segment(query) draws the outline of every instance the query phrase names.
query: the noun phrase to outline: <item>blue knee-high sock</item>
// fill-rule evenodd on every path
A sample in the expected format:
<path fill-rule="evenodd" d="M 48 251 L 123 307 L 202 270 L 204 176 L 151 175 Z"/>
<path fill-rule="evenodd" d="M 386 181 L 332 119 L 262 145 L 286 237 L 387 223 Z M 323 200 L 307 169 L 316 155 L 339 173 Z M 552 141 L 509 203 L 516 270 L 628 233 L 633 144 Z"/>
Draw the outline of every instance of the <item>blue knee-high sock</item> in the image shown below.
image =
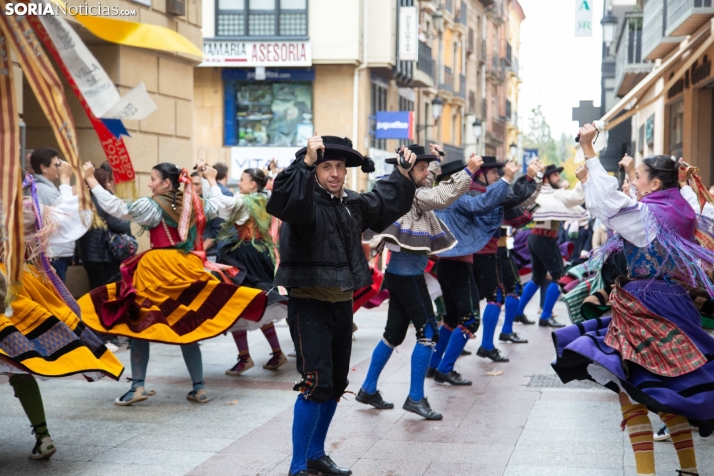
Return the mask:
<path fill-rule="evenodd" d="M 421 401 L 424 397 L 424 382 L 426 377 L 426 373 L 433 349 L 430 345 L 424 345 L 423 343 L 417 342 L 413 351 L 411 359 L 411 379 L 409 397 L 414 401 Z M 430 340 L 434 334 L 432 326 L 427 324 L 425 331 L 425 337 Z"/>
<path fill-rule="evenodd" d="M 505 304 L 505 315 L 504 324 L 502 330 L 502 334 L 509 334 L 513 333 L 513 324 L 517 311 L 519 305 L 519 301 L 518 297 L 510 295 L 506 297 Z"/>
<path fill-rule="evenodd" d="M 361 388 L 368 394 L 373 394 L 377 391 L 378 379 L 383 369 L 390 357 L 393 351 L 393 348 L 381 340 L 374 350 L 367 376 Z"/>
<path fill-rule="evenodd" d="M 530 280 L 524 287 L 522 295 L 517 310 L 517 315 L 523 315 L 525 308 L 535 293 L 539 288 L 537 284 Z"/>
<path fill-rule="evenodd" d="M 495 330 L 497 326 L 501 308 L 500 306 L 494 303 L 488 303 L 484 311 L 482 318 L 483 330 L 482 343 L 482 347 L 487 350 L 492 350 L 494 347 L 493 339 L 494 339 Z"/>
<path fill-rule="evenodd" d="M 294 409 L 294 418 L 292 432 L 293 454 L 289 472 L 292 474 L 302 470 L 307 470 L 308 449 L 312 438 L 314 434 L 320 414 L 320 404 L 305 398 L 301 393 L 297 399 Z"/>
<path fill-rule="evenodd" d="M 464 348 L 467 341 L 468 341 L 469 337 L 462 327 L 459 327 L 454 330 L 448 344 L 441 362 L 438 367 L 438 371 L 443 374 L 447 374 L 453 371 L 454 365 Z"/>
<path fill-rule="evenodd" d="M 205 384 L 203 380 L 202 355 L 198 343 L 193 343 L 195 344 L 181 345 L 182 354 L 193 384 L 193 390 L 196 391 L 205 388 Z"/>
<path fill-rule="evenodd" d="M 319 417 L 311 440 L 309 444 L 307 456 L 308 460 L 316 460 L 325 455 L 324 447 L 327 433 L 331 422 L 336 411 L 338 401 L 335 399 L 331 399 L 320 405 Z"/>
<path fill-rule="evenodd" d="M 449 328 L 445 325 L 442 325 L 439 329 L 439 342 L 437 343 L 431 356 L 431 359 L 429 363 L 429 368 L 438 368 L 442 358 L 444 352 L 448 345 L 451 336 L 454 330 Z"/>
<path fill-rule="evenodd" d="M 555 282 L 551 282 L 546 292 L 545 301 L 543 307 L 543 312 L 541 316 L 541 320 L 545 320 L 549 319 L 552 315 L 552 311 L 555 304 L 557 300 L 560 295 L 560 290 L 559 285 Z"/>

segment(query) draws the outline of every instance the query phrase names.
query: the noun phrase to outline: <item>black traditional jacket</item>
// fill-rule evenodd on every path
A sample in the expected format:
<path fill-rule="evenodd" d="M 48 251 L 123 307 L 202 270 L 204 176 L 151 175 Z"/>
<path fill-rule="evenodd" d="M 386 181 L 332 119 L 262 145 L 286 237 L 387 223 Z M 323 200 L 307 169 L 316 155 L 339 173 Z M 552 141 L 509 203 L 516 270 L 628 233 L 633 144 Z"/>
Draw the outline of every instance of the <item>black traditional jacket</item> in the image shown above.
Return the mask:
<path fill-rule="evenodd" d="M 316 183 L 316 168 L 305 164 L 300 157 L 275 178 L 272 194 L 267 205 L 267 211 L 282 221 L 279 244 L 280 262 L 274 281 L 274 286 L 297 287 L 339 287 L 345 289 L 359 289 L 372 283 L 371 274 L 361 244 L 361 234 L 368 228 L 380 233 L 410 210 L 416 189 L 414 183 L 396 170 L 386 179 L 378 181 L 371 192 L 361 194 L 346 189 L 342 198 L 334 197 Z"/>

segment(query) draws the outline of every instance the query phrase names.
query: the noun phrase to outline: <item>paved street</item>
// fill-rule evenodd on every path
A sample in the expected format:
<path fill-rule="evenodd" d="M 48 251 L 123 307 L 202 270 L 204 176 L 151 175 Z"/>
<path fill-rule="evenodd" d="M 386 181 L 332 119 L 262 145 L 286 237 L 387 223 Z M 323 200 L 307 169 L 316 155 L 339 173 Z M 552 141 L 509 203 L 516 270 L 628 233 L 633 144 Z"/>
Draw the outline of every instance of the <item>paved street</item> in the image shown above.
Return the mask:
<path fill-rule="evenodd" d="M 351 467 L 355 475 L 443 475 L 612 476 L 635 475 L 634 459 L 625 434 L 619 428 L 621 418 L 615 395 L 583 384 L 569 389 L 556 384 L 549 366 L 553 353 L 549 330 L 518 325 L 516 330 L 531 341 L 527 346 L 501 346 L 512 362 L 498 365 L 473 356 L 460 358 L 456 369 L 475 382 L 473 387 L 452 387 L 428 381 L 427 394 L 434 409 L 444 413 L 444 421 L 429 423 L 400 409 L 408 391 L 410 353 L 415 339 L 411 334 L 386 367 L 379 385 L 386 399 L 396 402 L 396 409 L 381 412 L 355 402 L 350 394 L 340 405 L 328 438 L 329 449 L 338 464 Z M 223 375 L 235 358 L 235 347 L 231 337 L 221 337 L 202 344 L 207 389 L 216 400 L 206 405 L 191 404 L 184 398 L 191 385 L 178 347 L 153 344 L 146 388 L 156 390 L 157 395 L 133 407 L 115 407 L 111 401 L 128 389 L 128 384 L 105 381 L 89 384 L 79 377 L 41 382 L 49 427 L 58 451 L 49 462 L 34 462 L 26 458 L 34 443 L 29 424 L 8 385 L 0 385 L 0 475 L 22 475 L 246 475 L 287 475 L 289 465 L 292 406 L 296 394 L 290 389 L 298 376 L 291 364 L 274 373 L 260 368 L 269 357 L 268 344 L 260 333 L 250 333 L 250 344 L 256 367 L 237 379 Z M 358 312 L 355 319 L 360 328 L 354 341 L 350 391 L 357 391 L 368 368 L 371 351 L 381 335 L 386 313 L 386 305 L 375 310 Z M 677 464 L 672 443 L 655 443 L 659 474 L 674 475 Z M 700 475 L 714 475 L 714 442 L 696 438 Z M 287 326 L 283 322 L 277 329 L 285 351 L 292 349 Z M 118 355 L 128 367 L 128 352 L 122 349 Z M 555 310 L 565 320 L 566 312 L 561 302 Z M 480 337 L 466 348 L 476 350 Z M 503 371 L 501 376 L 488 376 L 489 371 Z M 535 298 L 529 314 L 535 316 Z"/>

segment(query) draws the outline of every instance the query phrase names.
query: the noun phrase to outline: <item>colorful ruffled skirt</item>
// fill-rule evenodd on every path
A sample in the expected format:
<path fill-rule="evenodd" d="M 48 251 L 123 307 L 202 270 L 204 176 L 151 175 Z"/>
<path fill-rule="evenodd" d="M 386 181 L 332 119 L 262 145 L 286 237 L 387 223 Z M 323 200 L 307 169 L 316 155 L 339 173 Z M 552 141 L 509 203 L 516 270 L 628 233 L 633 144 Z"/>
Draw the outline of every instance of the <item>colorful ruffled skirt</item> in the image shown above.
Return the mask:
<path fill-rule="evenodd" d="M 241 319 L 257 322 L 262 318 L 266 307 L 266 294 L 258 289 L 223 282 L 204 269 L 203 261 L 195 254 L 185 254 L 175 249 L 157 249 L 148 251 L 124 262 L 121 267 L 122 280 L 94 290 L 78 300 L 83 321 L 91 328 L 99 332 L 150 341 L 171 344 L 190 344 L 225 333 Z"/>
<path fill-rule="evenodd" d="M 700 315 L 687 291 L 679 284 L 662 280 L 633 280 L 620 286 L 619 281 L 611 295 L 613 316 L 586 321 L 552 332 L 557 356 L 552 366 L 564 383 L 574 380 L 593 380 L 614 391 L 625 390 L 634 401 L 646 405 L 652 412 L 665 412 L 684 416 L 697 426 L 702 436 L 709 436 L 714 430 L 714 339 L 702 329 Z M 611 376 L 611 381 L 603 381 L 603 374 Z"/>
<path fill-rule="evenodd" d="M 0 313 L 0 372 L 32 373 L 44 377 L 60 377 L 83 373 L 91 381 L 100 376 L 107 376 L 118 380 L 125 368 L 116 357 L 59 297 L 49 283 L 45 282 L 35 268 L 28 266 L 22 276 L 22 289 L 12 305 L 12 317 Z M 0 264 L 0 267 L 4 273 L 4 265 Z"/>

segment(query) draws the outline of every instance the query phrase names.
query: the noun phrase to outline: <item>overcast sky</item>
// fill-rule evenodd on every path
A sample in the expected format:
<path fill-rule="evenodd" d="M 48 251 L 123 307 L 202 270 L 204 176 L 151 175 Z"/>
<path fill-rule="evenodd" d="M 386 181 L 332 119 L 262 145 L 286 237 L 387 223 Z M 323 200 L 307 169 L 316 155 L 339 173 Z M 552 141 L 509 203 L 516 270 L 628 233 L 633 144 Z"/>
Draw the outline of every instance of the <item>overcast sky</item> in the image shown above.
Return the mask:
<path fill-rule="evenodd" d="M 573 107 L 578 105 L 579 100 L 593 100 L 596 107 L 600 106 L 600 81 L 602 29 L 599 22 L 602 17 L 603 0 L 592 0 L 593 16 L 593 36 L 589 38 L 575 38 L 574 33 L 575 0 L 519 0 L 526 17 L 521 30 L 521 48 L 519 62 L 523 69 L 523 79 L 519 101 L 519 114 L 523 131 L 528 131 L 528 121 L 531 109 L 541 104 L 554 138 L 559 138 L 562 132 L 573 134 L 577 133 L 577 122 L 571 121 Z"/>

